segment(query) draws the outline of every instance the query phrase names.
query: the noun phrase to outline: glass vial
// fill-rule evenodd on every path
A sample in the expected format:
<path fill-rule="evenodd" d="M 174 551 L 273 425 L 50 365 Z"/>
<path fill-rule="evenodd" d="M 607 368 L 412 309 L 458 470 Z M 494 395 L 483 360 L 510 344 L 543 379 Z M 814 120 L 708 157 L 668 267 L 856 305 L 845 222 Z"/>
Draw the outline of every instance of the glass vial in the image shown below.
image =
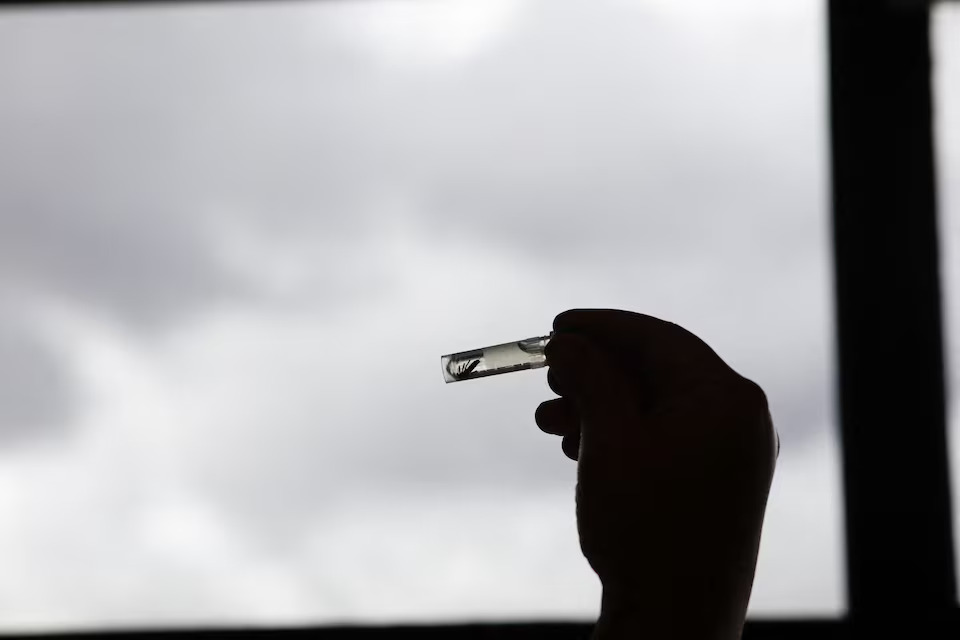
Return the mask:
<path fill-rule="evenodd" d="M 441 363 L 444 379 L 447 383 L 483 377 L 516 371 L 543 367 L 547 362 L 543 351 L 553 334 L 548 336 L 536 337 L 448 355 L 441 356 Z"/>

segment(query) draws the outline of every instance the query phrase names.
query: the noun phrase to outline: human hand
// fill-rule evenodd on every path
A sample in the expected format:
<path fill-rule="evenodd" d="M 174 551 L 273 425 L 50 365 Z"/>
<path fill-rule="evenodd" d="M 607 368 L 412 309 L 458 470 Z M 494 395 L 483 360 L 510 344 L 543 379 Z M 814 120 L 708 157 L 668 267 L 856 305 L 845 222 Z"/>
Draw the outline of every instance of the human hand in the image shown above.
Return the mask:
<path fill-rule="evenodd" d="M 542 403 L 536 413 L 537 424 L 546 432 L 563 436 L 562 450 L 578 463 L 576 500 L 581 549 L 603 584 L 603 598 L 595 638 L 646 637 L 667 638 L 737 638 L 740 634 L 753 581 L 763 517 L 779 446 L 763 390 L 735 372 L 703 341 L 677 325 L 640 314 L 614 310 L 571 310 L 556 316 L 555 333 L 546 350 L 549 386 L 561 397 Z"/>

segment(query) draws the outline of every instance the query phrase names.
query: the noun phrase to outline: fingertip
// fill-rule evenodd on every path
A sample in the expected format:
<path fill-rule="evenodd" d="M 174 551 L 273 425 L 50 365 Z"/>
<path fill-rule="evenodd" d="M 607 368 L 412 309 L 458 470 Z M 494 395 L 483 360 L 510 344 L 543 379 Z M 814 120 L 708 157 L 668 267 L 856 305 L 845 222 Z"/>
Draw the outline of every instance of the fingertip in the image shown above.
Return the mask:
<path fill-rule="evenodd" d="M 569 328 L 570 318 L 574 316 L 581 310 L 577 309 L 570 309 L 560 313 L 553 319 L 553 329 L 556 331 L 561 331 Z"/>
<path fill-rule="evenodd" d="M 570 309 L 562 312 L 556 316 L 553 322 L 553 327 L 555 331 L 572 330 L 589 322 L 591 316 L 600 310 L 592 309 L 578 309 Z"/>
<path fill-rule="evenodd" d="M 555 400 L 549 400 L 541 403 L 537 408 L 534 415 L 535 422 L 540 429 L 548 433 L 553 433 L 556 429 L 556 424 L 562 420 L 561 410 L 557 406 Z"/>
<path fill-rule="evenodd" d="M 578 330 L 589 331 L 607 330 L 618 327 L 622 324 L 636 318 L 648 318 L 640 314 L 624 310 L 607 308 L 576 308 L 561 312 L 554 318 L 553 327 L 555 331 L 574 331 Z"/>
<path fill-rule="evenodd" d="M 540 403 L 535 412 L 535 421 L 540 430 L 548 434 L 566 436 L 579 432 L 579 419 L 569 400 L 562 398 L 556 398 Z"/>

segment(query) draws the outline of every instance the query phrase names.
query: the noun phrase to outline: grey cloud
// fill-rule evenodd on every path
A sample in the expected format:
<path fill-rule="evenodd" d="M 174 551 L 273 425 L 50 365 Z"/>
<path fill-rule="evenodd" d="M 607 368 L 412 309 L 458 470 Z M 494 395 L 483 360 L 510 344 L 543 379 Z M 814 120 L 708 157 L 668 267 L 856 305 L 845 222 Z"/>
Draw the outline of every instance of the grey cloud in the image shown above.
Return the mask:
<path fill-rule="evenodd" d="M 757 296 L 776 284 L 776 267 L 818 241 L 819 226 L 806 220 L 821 213 L 816 108 L 815 77 L 791 84 L 782 79 L 810 64 L 774 47 L 764 62 L 730 52 L 697 51 L 667 22 L 623 8 L 570 5 L 530 11 L 514 37 L 454 70 L 395 69 L 360 56 L 314 20 L 307 38 L 296 12 L 196 13 L 163 9 L 53 15 L 8 24 L 0 45 L 0 76 L 14 90 L 0 108 L 0 134 L 11 143 L 0 149 L 0 254 L 4 277 L 56 291 L 139 322 L 179 319 L 223 296 L 257 296 L 254 286 L 217 261 L 218 233 L 238 220 L 280 240 L 310 234 L 364 250 L 379 198 L 408 197 L 414 216 L 438 239 L 466 234 L 527 255 L 535 268 L 609 272 L 611 264 L 630 263 L 622 278 L 656 278 L 669 291 L 675 270 L 724 268 L 732 287 L 757 284 Z M 335 455 L 322 465 L 315 456 L 327 449 L 310 422 L 323 412 L 314 406 L 290 443 L 259 450 L 273 475 L 209 475 L 199 480 L 223 499 L 261 505 L 263 520 L 286 504 L 314 504 L 325 476 L 334 488 L 344 460 L 362 460 L 353 480 L 429 482 L 452 476 L 464 483 L 565 481 L 565 461 L 530 466 L 538 443 L 504 452 L 497 447 L 514 427 L 479 408 L 469 421 L 496 425 L 468 438 L 449 427 L 454 403 L 435 405 L 427 417 L 414 399 L 397 398 L 397 422 L 418 424 L 416 447 L 392 431 L 373 453 L 340 434 Z M 774 391 L 776 406 L 794 433 L 821 422 L 819 383 L 786 375 Z M 532 412 L 518 397 L 504 404 L 528 421 Z M 329 268 L 333 278 L 350 279 L 349 271 Z"/>
<path fill-rule="evenodd" d="M 226 293 L 242 291 L 242 283 L 232 281 L 211 255 L 203 235 L 185 224 L 170 221 L 162 208 L 156 208 L 147 203 L 131 203 L 128 208 L 106 206 L 102 209 L 89 201 L 66 201 L 49 203 L 25 201 L 4 203 L 4 213 L 0 220 L 0 279 L 39 289 L 50 289 L 80 304 L 108 309 L 126 318 L 149 324 L 158 323 Z"/>
<path fill-rule="evenodd" d="M 660 273 L 686 261 L 722 260 L 731 242 L 776 261 L 813 227 L 796 222 L 822 208 L 816 172 L 813 95 L 798 95 L 813 82 L 783 83 L 784 64 L 799 62 L 775 48 L 763 65 L 720 52 L 714 65 L 704 65 L 667 20 L 625 8 L 568 5 L 548 11 L 531 10 L 514 35 L 486 54 L 451 70 L 395 69 L 366 58 L 334 37 L 336 22 L 299 19 L 296 12 L 111 11 L 57 15 L 7 24 L 0 74 L 14 91 L 0 108 L 8 152 L 0 155 L 4 181 L 6 227 L 22 227 L 18 273 L 135 316 L 174 315 L 245 287 L 213 259 L 218 229 L 237 218 L 266 234 L 312 234 L 362 244 L 383 198 L 408 198 L 414 215 L 440 238 L 470 233 L 527 255 L 541 264 L 574 263 L 581 269 L 638 257 Z M 763 229 L 741 211 L 762 211 L 778 221 Z M 206 206 L 222 207 L 220 220 Z"/>
<path fill-rule="evenodd" d="M 141 11 L 109 10 L 0 14 L 0 82 L 5 88 L 0 107 L 0 262 L 4 279 L 69 296 L 77 303 L 97 306 L 139 323 L 162 324 L 225 296 L 253 296 L 257 286 L 222 263 L 217 255 L 224 223 L 246 219 L 271 233 L 283 232 L 291 219 L 325 220 L 322 233 L 337 235 L 350 225 L 348 217 L 325 215 L 336 206 L 338 177 L 332 144 L 318 144 L 317 136 L 301 136 L 302 120 L 323 113 L 304 109 L 294 93 L 315 75 L 329 82 L 349 71 L 350 64 L 278 45 L 259 12 L 222 14 L 155 8 Z M 296 16 L 282 12 L 265 16 L 286 33 L 296 24 Z"/>
<path fill-rule="evenodd" d="M 665 251 L 680 259 L 699 252 L 718 228 L 753 222 L 759 210 L 782 224 L 819 215 L 825 203 L 821 193 L 817 78 L 807 76 L 792 47 L 774 48 L 763 61 L 729 53 L 698 50 L 671 26 L 626 8 L 564 5 L 556 10 L 532 13 L 514 38 L 453 74 L 427 73 L 395 86 L 388 109 L 367 124 L 377 132 L 392 169 L 424 196 L 418 213 L 431 225 L 456 232 L 478 234 L 501 245 L 515 246 L 546 261 L 578 259 L 581 265 L 611 256 L 633 259 L 633 250 L 661 261 Z M 787 247 L 760 247 L 777 254 Z M 706 65 L 698 54 L 716 58 Z"/>
<path fill-rule="evenodd" d="M 76 406 L 78 399 L 72 384 L 53 345 L 44 340 L 42 334 L 28 323 L 7 301 L 0 299 L 0 446 L 16 445 L 28 440 L 62 437 L 65 422 Z"/>

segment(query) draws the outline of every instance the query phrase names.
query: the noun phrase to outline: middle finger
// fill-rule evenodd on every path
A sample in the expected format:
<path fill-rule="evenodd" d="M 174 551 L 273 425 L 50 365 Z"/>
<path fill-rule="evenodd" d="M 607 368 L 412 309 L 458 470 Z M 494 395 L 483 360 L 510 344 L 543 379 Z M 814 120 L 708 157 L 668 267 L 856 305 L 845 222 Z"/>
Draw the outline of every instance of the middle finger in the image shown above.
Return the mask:
<path fill-rule="evenodd" d="M 546 401 L 540 404 L 535 413 L 535 419 L 537 424 L 542 431 L 555 435 L 569 435 L 578 434 L 580 430 L 580 424 L 579 415 L 576 410 L 574 404 L 570 399 L 561 397 Z"/>

